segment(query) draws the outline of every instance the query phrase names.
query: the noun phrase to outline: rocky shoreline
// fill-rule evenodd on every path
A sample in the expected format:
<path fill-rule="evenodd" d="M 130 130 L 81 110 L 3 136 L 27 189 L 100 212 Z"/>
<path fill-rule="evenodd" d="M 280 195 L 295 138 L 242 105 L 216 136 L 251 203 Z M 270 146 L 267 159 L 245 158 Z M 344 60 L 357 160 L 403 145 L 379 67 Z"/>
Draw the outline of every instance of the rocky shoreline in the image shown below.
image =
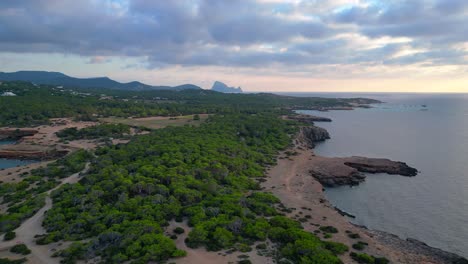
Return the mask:
<path fill-rule="evenodd" d="M 380 159 L 354 156 L 342 158 L 332 157 L 323 157 L 312 154 L 308 159 L 307 172 L 323 186 L 332 187 L 343 185 L 355 185 L 360 183 L 365 180 L 366 176 L 364 173 L 384 173 L 411 177 L 417 175 L 418 171 L 403 162 L 394 161 L 387 159 Z M 381 231 L 375 230 L 370 230 L 364 227 L 349 223 L 365 234 L 377 244 L 386 246 L 390 256 L 397 258 L 393 254 L 397 255 L 402 253 L 409 258 L 397 257 L 400 261 L 391 263 L 429 263 L 433 264 L 437 263 L 468 264 L 468 260 L 456 254 L 444 251 L 440 249 L 432 247 L 420 241 L 409 238 L 405 240 L 395 235 Z M 301 118 L 302 122 L 312 126 L 302 127 L 298 135 L 295 144 L 301 146 L 306 146 L 311 152 L 317 142 L 331 138 L 327 130 L 316 126 L 311 121 L 314 117 L 311 119 L 305 119 Z M 347 217 L 354 218 L 354 216 L 337 208 L 332 206 L 325 198 L 320 198 L 320 203 L 332 209 L 345 219 Z"/>
<path fill-rule="evenodd" d="M 366 175 L 362 173 L 385 173 L 395 175 L 399 175 L 411 177 L 417 175 L 418 171 L 405 163 L 387 159 L 362 157 L 356 156 L 342 158 L 340 157 L 327 157 L 315 156 L 309 172 L 314 177 L 323 185 L 327 187 L 331 187 L 343 185 L 356 185 L 363 181 Z M 309 148 L 313 149 L 316 143 L 330 139 L 330 135 L 326 129 L 312 125 L 301 127 L 296 140 L 296 144 L 299 142 L 305 143 Z M 309 124 L 316 118 L 307 119 L 299 116 L 300 120 Z"/>
<path fill-rule="evenodd" d="M 63 142 L 56 136 L 56 132 L 69 127 L 85 127 L 95 125 L 95 122 L 77 122 L 64 118 L 60 118 L 58 119 L 51 119 L 51 124 L 36 127 L 20 128 L 4 127 L 0 128 L 0 140 L 15 140 L 16 144 L 9 144 L 0 146 L 0 158 L 11 159 L 38 160 L 49 160 L 59 158 L 71 152 L 82 147 L 80 145 L 86 142 L 79 142 L 78 146 L 74 144 Z"/>
<path fill-rule="evenodd" d="M 32 136 L 38 133 L 40 131 L 33 129 L 13 128 L 2 128 L 4 129 L 0 129 L 0 140 L 17 140 L 27 136 Z"/>

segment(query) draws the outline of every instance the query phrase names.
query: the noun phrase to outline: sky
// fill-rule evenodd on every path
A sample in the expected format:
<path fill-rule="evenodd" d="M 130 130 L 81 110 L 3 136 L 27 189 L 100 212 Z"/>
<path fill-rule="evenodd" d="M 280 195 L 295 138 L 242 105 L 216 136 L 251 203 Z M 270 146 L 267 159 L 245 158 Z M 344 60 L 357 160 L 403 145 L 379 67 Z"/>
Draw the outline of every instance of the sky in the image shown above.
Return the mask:
<path fill-rule="evenodd" d="M 468 0 L 244 0 L 0 0 L 0 71 L 36 70 L 57 71 L 76 77 L 89 77 L 106 76 L 122 82 L 135 80 L 154 85 L 175 85 L 190 83 L 209 89 L 216 79 L 232 86 L 240 86 L 247 91 L 317 91 L 334 92 L 338 91 L 383 92 L 468 92 Z"/>

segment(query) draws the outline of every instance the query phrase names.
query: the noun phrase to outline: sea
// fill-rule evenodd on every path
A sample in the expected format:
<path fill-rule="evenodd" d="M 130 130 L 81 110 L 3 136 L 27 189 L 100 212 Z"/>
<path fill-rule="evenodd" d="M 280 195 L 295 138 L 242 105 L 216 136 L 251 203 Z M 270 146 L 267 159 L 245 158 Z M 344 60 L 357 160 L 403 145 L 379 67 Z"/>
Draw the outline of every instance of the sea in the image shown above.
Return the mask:
<path fill-rule="evenodd" d="M 4 169 L 14 167 L 26 165 L 34 162 L 35 161 L 28 160 L 10 159 L 4 159 L 0 158 L 0 169 Z M 16 142 L 14 141 L 4 140 L 0 140 L 0 145 L 6 145 L 13 144 Z"/>
<path fill-rule="evenodd" d="M 358 109 L 351 111 L 331 111 L 327 112 L 309 111 L 298 111 L 307 114 L 328 117 L 334 121 L 327 123 L 315 123 L 331 132 L 331 139 L 316 146 L 316 153 L 323 156 L 340 157 L 357 155 L 378 158 L 387 158 L 398 161 L 402 161 L 419 170 L 419 174 L 415 177 L 381 174 L 369 174 L 364 183 L 354 187 L 327 188 L 325 192 L 327 197 L 332 204 L 356 217 L 352 222 L 370 228 L 395 234 L 402 238 L 414 238 L 427 244 L 468 258 L 468 94 L 396 94 L 382 93 L 364 94 L 325 93 L 289 94 L 297 96 L 345 97 L 363 97 L 381 100 L 386 103 L 373 105 L 372 109 Z"/>

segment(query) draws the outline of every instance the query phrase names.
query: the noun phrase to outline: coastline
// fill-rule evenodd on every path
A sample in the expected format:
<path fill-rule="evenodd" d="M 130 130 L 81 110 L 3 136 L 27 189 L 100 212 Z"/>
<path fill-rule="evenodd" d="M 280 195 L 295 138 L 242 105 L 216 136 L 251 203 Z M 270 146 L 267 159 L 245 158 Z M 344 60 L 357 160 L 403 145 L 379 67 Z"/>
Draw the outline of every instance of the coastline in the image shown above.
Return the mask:
<path fill-rule="evenodd" d="M 372 230 L 353 224 L 344 216 L 346 213 L 336 209 L 326 198 L 323 192 L 323 185 L 311 171 L 314 167 L 322 168 L 323 160 L 335 159 L 315 155 L 310 140 L 304 140 L 304 136 L 300 135 L 294 140 L 295 144 L 291 148 L 281 153 L 277 164 L 268 169 L 266 181 L 261 184 L 265 191 L 270 191 L 279 198 L 286 208 L 291 208 L 287 215 L 294 219 L 301 220 L 305 214 L 311 216 L 308 221 L 303 222 L 304 229 L 310 232 L 315 232 L 320 237 L 325 240 L 340 242 L 348 245 L 351 250 L 353 244 L 359 241 L 365 242 L 369 245 L 362 251 L 357 251 L 380 257 L 385 257 L 393 263 L 468 263 L 465 259 L 455 254 L 431 247 L 419 241 L 411 239 L 403 240 L 395 235 L 380 231 Z M 319 231 L 319 226 L 333 226 L 340 231 L 331 238 L 327 238 Z M 353 263 L 348 253 L 340 257 L 344 263 Z M 348 233 L 358 234 L 360 238 L 354 239 L 349 237 Z M 334 166 L 328 166 L 326 173 L 333 172 Z M 313 138 L 313 141 L 321 141 L 327 138 Z M 340 185 L 354 184 L 346 181 Z M 309 124 L 315 120 L 309 120 Z M 319 127 L 320 131 L 325 130 Z M 294 155 L 287 154 L 294 153 Z"/>

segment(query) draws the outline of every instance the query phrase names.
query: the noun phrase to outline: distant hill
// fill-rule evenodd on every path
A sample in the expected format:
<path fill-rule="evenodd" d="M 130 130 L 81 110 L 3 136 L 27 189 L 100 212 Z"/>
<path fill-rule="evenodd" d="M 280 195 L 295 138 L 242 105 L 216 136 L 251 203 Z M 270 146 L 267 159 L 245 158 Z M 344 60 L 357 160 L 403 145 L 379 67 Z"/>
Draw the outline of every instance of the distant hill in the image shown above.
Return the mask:
<path fill-rule="evenodd" d="M 225 93 L 241 93 L 243 92 L 241 88 L 239 87 L 237 88 L 233 87 L 229 87 L 225 84 L 219 81 L 215 81 L 211 89 L 214 91 Z"/>
<path fill-rule="evenodd" d="M 0 81 L 26 81 L 38 84 L 54 85 L 85 88 L 106 88 L 124 90 L 132 90 L 136 91 L 141 90 L 177 90 L 196 89 L 198 90 L 203 89 L 198 86 L 190 84 L 186 84 L 174 87 L 168 86 L 153 86 L 135 81 L 127 83 L 121 83 L 107 77 L 87 78 L 79 78 L 71 77 L 59 72 L 35 71 L 19 71 L 10 73 L 0 72 Z"/>

